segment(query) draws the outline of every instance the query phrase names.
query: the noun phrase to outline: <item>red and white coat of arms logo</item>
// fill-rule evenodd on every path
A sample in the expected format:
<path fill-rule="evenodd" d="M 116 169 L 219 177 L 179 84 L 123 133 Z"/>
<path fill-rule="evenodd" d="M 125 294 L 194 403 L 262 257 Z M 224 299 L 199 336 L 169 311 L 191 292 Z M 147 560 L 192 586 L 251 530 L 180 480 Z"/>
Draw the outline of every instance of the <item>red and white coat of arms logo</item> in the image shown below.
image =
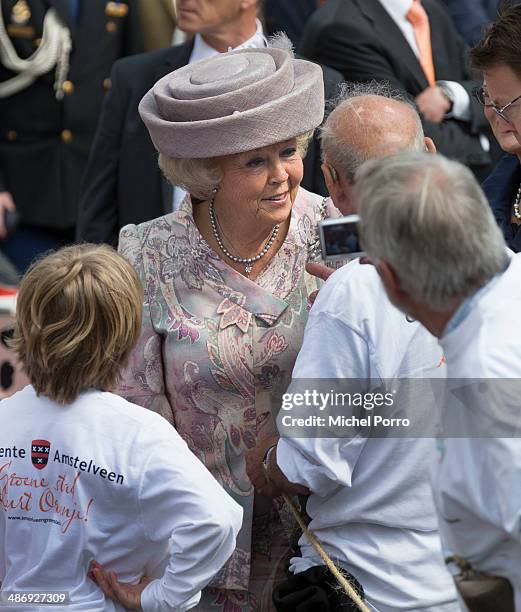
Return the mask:
<path fill-rule="evenodd" d="M 32 463 L 34 467 L 41 470 L 47 465 L 50 451 L 51 443 L 46 440 L 40 439 L 38 440 L 33 440 L 31 447 L 31 457 Z"/>

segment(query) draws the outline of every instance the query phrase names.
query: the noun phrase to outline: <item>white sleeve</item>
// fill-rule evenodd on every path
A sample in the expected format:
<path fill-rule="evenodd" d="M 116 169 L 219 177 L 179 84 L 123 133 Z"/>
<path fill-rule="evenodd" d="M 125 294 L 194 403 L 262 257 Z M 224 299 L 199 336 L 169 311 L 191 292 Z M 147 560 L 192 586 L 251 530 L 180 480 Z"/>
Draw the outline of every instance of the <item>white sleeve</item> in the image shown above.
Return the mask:
<path fill-rule="evenodd" d="M 467 496 L 466 502 L 470 510 L 478 515 L 480 519 L 493 525 L 519 543 L 521 543 L 521 451 L 519 439 L 495 438 L 487 439 L 459 439 L 460 446 L 459 450 L 462 470 L 472 476 L 465 488 Z M 498 535 L 497 545 L 505 539 Z"/>
<path fill-rule="evenodd" d="M 144 612 L 181 611 L 194 607 L 200 599 L 200 592 L 221 568 L 235 549 L 237 535 L 242 525 L 242 509 L 224 490 L 200 461 L 192 453 L 173 427 L 168 435 L 169 441 L 162 435 L 162 442 L 154 447 L 149 456 L 140 486 L 139 501 L 145 535 L 152 541 L 167 541 L 171 538 L 170 559 L 162 578 L 151 582 L 142 592 L 141 605 Z"/>
<path fill-rule="evenodd" d="M 444 84 L 448 88 L 449 88 L 454 98 L 453 106 L 448 116 L 463 121 L 471 121 L 472 116 L 471 115 L 470 98 L 468 93 L 460 83 L 453 81 L 448 81 L 444 80 L 439 82 Z"/>
<path fill-rule="evenodd" d="M 341 320 L 327 313 L 312 311 L 306 329 L 303 343 L 293 373 L 297 390 L 307 378 L 312 385 L 312 380 L 320 378 L 341 379 L 351 378 L 361 380 L 369 379 L 370 365 L 370 349 L 365 339 L 358 332 Z M 301 437 L 285 436 L 281 421 L 285 412 L 281 410 L 278 417 L 278 422 L 281 438 L 277 447 L 277 464 L 291 482 L 304 485 L 319 496 L 326 496 L 339 486 L 351 486 L 351 476 L 367 439 L 359 436 L 352 438 Z M 292 393 L 292 384 L 286 393 Z"/>
<path fill-rule="evenodd" d="M 313 309 L 311 310 L 308 322 L 306 326 L 302 347 L 298 355 L 292 375 L 292 379 L 335 378 L 344 379 L 348 378 L 357 379 L 366 379 L 372 375 L 370 359 L 372 350 L 360 331 L 355 329 L 339 318 L 318 309 L 330 293 L 326 294 L 327 284 L 319 293 Z"/>

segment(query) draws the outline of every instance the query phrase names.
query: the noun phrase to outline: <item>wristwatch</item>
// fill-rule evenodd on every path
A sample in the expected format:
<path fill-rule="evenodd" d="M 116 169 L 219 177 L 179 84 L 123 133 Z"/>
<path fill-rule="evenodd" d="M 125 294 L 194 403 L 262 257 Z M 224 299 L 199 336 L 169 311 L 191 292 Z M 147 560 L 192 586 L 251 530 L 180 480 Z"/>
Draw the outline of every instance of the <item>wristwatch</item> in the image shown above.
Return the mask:
<path fill-rule="evenodd" d="M 446 114 L 449 114 L 452 110 L 454 105 L 455 99 L 454 93 L 451 88 L 447 85 L 445 81 L 436 81 L 437 86 L 441 89 L 443 94 L 446 98 L 449 101 L 450 105 L 449 109 Z"/>

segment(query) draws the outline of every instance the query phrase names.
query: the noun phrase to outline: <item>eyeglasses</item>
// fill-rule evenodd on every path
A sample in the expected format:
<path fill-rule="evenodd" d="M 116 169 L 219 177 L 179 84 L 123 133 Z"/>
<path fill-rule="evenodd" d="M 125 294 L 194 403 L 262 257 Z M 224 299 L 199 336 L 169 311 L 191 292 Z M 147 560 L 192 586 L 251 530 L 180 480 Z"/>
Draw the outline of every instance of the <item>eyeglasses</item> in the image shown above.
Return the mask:
<path fill-rule="evenodd" d="M 478 87 L 473 90 L 473 96 L 479 103 L 485 107 L 490 108 L 501 118 L 508 123 L 512 125 L 512 120 L 508 117 L 507 113 L 511 108 L 514 103 L 521 99 L 521 95 L 517 97 L 505 105 L 501 107 L 499 107 L 493 103 L 489 95 L 487 90 L 483 87 Z"/>

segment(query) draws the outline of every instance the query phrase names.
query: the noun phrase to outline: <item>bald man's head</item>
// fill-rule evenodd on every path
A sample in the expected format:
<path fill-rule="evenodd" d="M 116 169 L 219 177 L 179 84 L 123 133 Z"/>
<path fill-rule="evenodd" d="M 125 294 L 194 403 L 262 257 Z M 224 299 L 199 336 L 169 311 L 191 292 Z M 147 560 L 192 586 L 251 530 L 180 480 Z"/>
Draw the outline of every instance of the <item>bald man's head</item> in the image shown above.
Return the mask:
<path fill-rule="evenodd" d="M 380 95 L 368 94 L 349 97 L 342 101 L 329 116 L 322 130 L 322 146 L 324 161 L 331 163 L 347 180 L 352 181 L 359 166 L 365 161 L 407 151 L 421 151 L 425 149 L 424 134 L 419 115 L 412 106 L 407 102 Z"/>
<path fill-rule="evenodd" d="M 335 109 L 331 112 L 322 129 L 321 138 L 324 177 L 330 194 L 336 207 L 344 214 L 356 212 L 352 195 L 354 176 L 360 166 L 366 161 L 408 151 L 425 151 L 426 143 L 420 118 L 414 107 L 400 94 L 393 94 L 385 84 L 371 83 L 369 84 L 347 84 Z M 435 150 L 431 140 L 428 150 Z"/>

